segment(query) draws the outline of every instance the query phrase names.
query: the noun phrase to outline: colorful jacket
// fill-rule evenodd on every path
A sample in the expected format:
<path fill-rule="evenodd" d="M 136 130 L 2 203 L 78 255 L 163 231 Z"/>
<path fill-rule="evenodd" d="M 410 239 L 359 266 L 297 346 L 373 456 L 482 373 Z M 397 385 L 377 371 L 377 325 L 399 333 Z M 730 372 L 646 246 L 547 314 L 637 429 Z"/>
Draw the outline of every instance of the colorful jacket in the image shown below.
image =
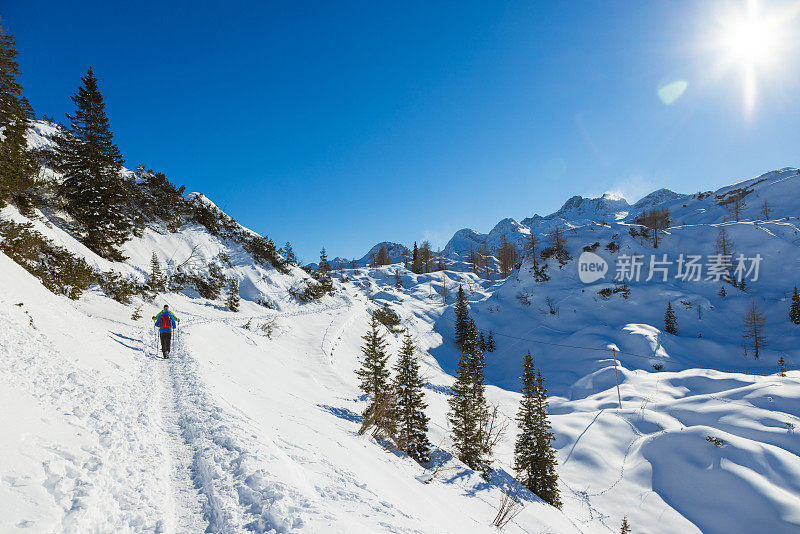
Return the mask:
<path fill-rule="evenodd" d="M 169 311 L 162 311 L 154 318 L 156 328 L 157 326 L 160 332 L 169 332 L 173 329 L 176 328 L 179 321 L 176 316 Z M 166 317 L 168 320 L 168 326 L 164 327 L 162 324 L 162 317 Z"/>

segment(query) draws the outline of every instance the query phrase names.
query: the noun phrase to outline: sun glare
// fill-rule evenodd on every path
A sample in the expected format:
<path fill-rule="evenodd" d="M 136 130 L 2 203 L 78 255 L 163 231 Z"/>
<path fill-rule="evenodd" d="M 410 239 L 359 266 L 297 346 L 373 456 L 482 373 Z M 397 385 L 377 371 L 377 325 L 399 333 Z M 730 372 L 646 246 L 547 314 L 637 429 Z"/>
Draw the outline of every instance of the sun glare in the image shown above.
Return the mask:
<path fill-rule="evenodd" d="M 739 9 L 730 10 L 719 22 L 717 45 L 721 52 L 721 62 L 724 70 L 733 69 L 740 71 L 742 76 L 743 103 L 746 115 L 751 115 L 755 110 L 759 77 L 779 71 L 786 54 L 785 46 L 787 27 L 796 13 L 796 8 L 783 13 L 771 12 L 757 0 L 746 0 Z"/>

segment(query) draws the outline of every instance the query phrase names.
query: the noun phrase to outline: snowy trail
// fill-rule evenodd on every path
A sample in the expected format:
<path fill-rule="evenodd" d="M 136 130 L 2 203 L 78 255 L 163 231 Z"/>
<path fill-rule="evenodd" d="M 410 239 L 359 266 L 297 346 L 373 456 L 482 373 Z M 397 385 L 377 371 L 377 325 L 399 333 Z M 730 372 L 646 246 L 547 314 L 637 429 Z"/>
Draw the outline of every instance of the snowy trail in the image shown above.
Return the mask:
<path fill-rule="evenodd" d="M 172 369 L 174 359 L 185 357 L 179 347 L 173 353 L 170 360 L 164 361 L 160 356 L 158 341 L 153 334 L 153 328 L 143 330 L 142 340 L 147 349 L 144 355 L 147 364 L 157 366 L 157 382 L 160 411 L 160 423 L 164 436 L 168 462 L 171 503 L 166 528 L 167 532 L 205 532 L 208 524 L 203 515 L 203 504 L 205 499 L 192 480 L 193 453 L 184 439 L 180 427 Z"/>

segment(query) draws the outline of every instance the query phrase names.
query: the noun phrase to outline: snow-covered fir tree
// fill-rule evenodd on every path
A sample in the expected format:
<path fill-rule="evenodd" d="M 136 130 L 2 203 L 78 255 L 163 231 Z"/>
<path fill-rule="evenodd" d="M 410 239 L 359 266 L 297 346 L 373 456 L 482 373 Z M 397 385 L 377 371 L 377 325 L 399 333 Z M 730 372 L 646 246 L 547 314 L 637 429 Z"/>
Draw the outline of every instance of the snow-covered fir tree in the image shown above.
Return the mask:
<path fill-rule="evenodd" d="M 796 284 L 793 291 L 789 313 L 789 317 L 792 323 L 796 324 L 800 324 L 800 294 L 798 294 L 798 290 Z"/>
<path fill-rule="evenodd" d="M 157 254 L 153 251 L 151 258 L 151 267 L 149 279 L 147 283 L 150 290 L 154 293 L 164 292 L 166 289 L 166 279 L 161 269 Z"/>
<path fill-rule="evenodd" d="M 355 371 L 360 380 L 360 389 L 369 398 L 370 403 L 364 413 L 366 418 L 375 407 L 377 400 L 383 397 L 389 390 L 389 371 L 387 367 L 388 357 L 386 350 L 387 344 L 380 330 L 380 323 L 377 317 L 373 315 L 371 319 L 370 330 L 362 337 L 363 341 L 361 367 Z"/>
<path fill-rule="evenodd" d="M 456 303 L 454 307 L 455 317 L 455 328 L 454 340 L 459 347 L 462 347 L 467 335 L 466 332 L 469 320 L 469 309 L 464 291 L 462 285 L 459 286 Z"/>
<path fill-rule="evenodd" d="M 665 325 L 664 332 L 675 335 L 677 334 L 677 320 L 670 302 L 668 304 L 665 314 Z"/>
<path fill-rule="evenodd" d="M 786 377 L 786 372 L 787 374 L 788 368 L 786 362 L 783 356 L 780 356 L 778 362 L 777 366 L 778 372 L 778 376 L 782 377 Z"/>
<path fill-rule="evenodd" d="M 30 207 L 29 189 L 34 186 L 34 181 L 38 173 L 39 166 L 32 152 L 28 147 L 25 135 L 28 125 L 29 113 L 26 108 L 27 101 L 22 94 L 22 87 L 19 82 L 20 72 L 17 60 L 17 52 L 14 38 L 0 26 L 0 127 L 3 131 L 3 139 L 0 143 L 0 208 L 10 197 L 23 211 Z"/>
<path fill-rule="evenodd" d="M 91 69 L 81 78 L 82 84 L 71 98 L 76 107 L 74 115 L 67 115 L 70 125 L 64 128 L 57 140 L 58 166 L 65 176 L 61 187 L 68 210 L 82 227 L 85 244 L 100 255 L 113 260 L 124 259 L 117 247 L 128 239 L 131 222 L 125 211 L 126 191 L 120 176 L 123 160 L 121 153 L 115 144 L 96 77 Z"/>
<path fill-rule="evenodd" d="M 333 282 L 331 276 L 332 269 L 327 258 L 327 254 L 325 248 L 323 247 L 320 253 L 319 263 L 317 269 L 313 272 L 312 276 L 320 285 L 320 289 L 322 293 L 328 293 L 332 294 L 334 291 Z"/>
<path fill-rule="evenodd" d="M 413 250 L 412 255 L 412 265 L 411 269 L 413 273 L 417 274 L 421 274 L 423 270 L 422 258 L 416 242 L 414 242 Z"/>
<path fill-rule="evenodd" d="M 430 462 L 430 444 L 427 438 L 428 424 L 429 419 L 424 411 L 427 406 L 424 400 L 423 385 L 419 363 L 416 357 L 416 346 L 411 335 L 406 332 L 395 369 L 394 385 L 396 430 L 395 435 L 398 447 L 416 461 L 422 463 Z"/>
<path fill-rule="evenodd" d="M 298 261 L 296 256 L 293 250 L 291 243 L 287 241 L 284 246 L 283 251 L 284 260 L 288 264 L 292 264 L 296 265 Z"/>
<path fill-rule="evenodd" d="M 459 459 L 472 469 L 481 471 L 486 477 L 489 470 L 489 461 L 491 453 L 489 446 L 490 438 L 486 435 L 489 410 L 486 399 L 484 374 L 485 362 L 484 357 L 478 346 L 479 340 L 474 322 L 468 318 L 461 348 L 461 355 L 456 373 L 456 381 L 453 387 L 453 394 L 448 401 L 450 406 L 449 417 L 452 428 L 452 437 Z"/>
<path fill-rule="evenodd" d="M 631 534 L 631 532 L 627 519 L 627 517 L 623 517 L 622 523 L 621 525 L 620 534 Z"/>
<path fill-rule="evenodd" d="M 522 380 L 522 398 L 517 417 L 520 430 L 515 446 L 514 468 L 522 484 L 550 504 L 557 507 L 561 506 L 558 488 L 558 476 L 555 469 L 557 463 L 551 442 L 554 438 L 547 415 L 547 392 L 541 372 L 535 369 L 530 352 L 524 356 Z"/>
<path fill-rule="evenodd" d="M 490 329 L 486 342 L 486 351 L 491 353 L 495 351 L 496 349 L 496 345 L 493 337 L 493 333 Z"/>
<path fill-rule="evenodd" d="M 226 301 L 226 305 L 228 309 L 233 312 L 238 312 L 240 307 L 240 303 L 239 284 L 235 278 L 231 278 L 228 287 L 228 291 Z"/>

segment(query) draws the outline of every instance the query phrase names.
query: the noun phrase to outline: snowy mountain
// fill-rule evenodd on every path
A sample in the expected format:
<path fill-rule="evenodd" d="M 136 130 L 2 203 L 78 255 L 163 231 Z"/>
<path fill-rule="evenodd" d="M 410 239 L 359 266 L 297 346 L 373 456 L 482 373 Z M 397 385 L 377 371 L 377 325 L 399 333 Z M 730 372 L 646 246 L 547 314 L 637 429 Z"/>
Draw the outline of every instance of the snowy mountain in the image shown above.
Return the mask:
<path fill-rule="evenodd" d="M 335 294 L 304 302 L 297 294 L 312 281 L 302 269 L 264 259 L 265 239 L 240 225 L 198 192 L 182 196 L 180 220 L 147 219 L 122 247 L 126 261 L 108 261 L 81 244 L 68 216 L 51 205 L 24 214 L 8 205 L 0 214 L 0 398 L 7 409 L 0 412 L 0 531 L 54 532 L 490 532 L 506 484 L 512 479 L 522 356 L 530 350 L 548 388 L 563 509 L 555 509 L 528 492 L 520 492 L 521 511 L 503 532 L 617 532 L 625 515 L 636 532 L 796 532 L 800 525 L 800 449 L 795 434 L 800 421 L 800 327 L 788 320 L 791 292 L 800 272 L 800 176 L 796 169 L 781 169 L 710 192 L 682 195 L 662 189 L 633 204 L 608 194 L 598 199 L 574 197 L 551 216 L 501 220 L 488 234 L 459 230 L 444 250 L 462 261 L 457 270 L 416 275 L 399 264 L 334 273 Z M 435 461 L 426 467 L 358 432 L 365 403 L 355 374 L 371 312 L 386 305 L 396 313 L 418 344 Z M 497 349 L 486 354 L 487 396 L 505 423 L 505 434 L 493 451 L 493 472 L 487 481 L 452 457 L 448 404 L 460 353 L 454 342 L 454 299 L 463 286 L 477 327 L 496 341 Z M 503 281 L 486 280 L 461 267 L 470 245 L 496 248 L 504 238 L 519 245 L 533 232 L 545 245 L 555 225 L 563 225 L 566 258 L 529 256 Z M 98 276 L 77 299 L 45 287 L 48 266 L 32 266 L 9 228 L 24 227 L 88 265 Z M 757 278 L 747 274 L 745 287 L 709 276 L 709 259 L 724 228 L 731 250 L 748 258 L 761 256 Z M 172 359 L 160 360 L 151 318 L 166 302 L 181 320 Z M 154 255 L 165 277 L 185 282 L 152 295 L 136 290 L 123 302 L 108 273 L 116 273 L 140 289 L 150 282 Z M 757 359 L 742 334 L 744 317 L 754 302 L 764 315 L 767 340 Z M 657 245 L 633 223 L 644 209 L 668 208 L 671 222 Z M 608 266 L 605 275 L 584 284 L 579 257 L 588 250 Z M 214 295 L 207 285 L 236 279 L 242 299 L 238 313 L 227 309 L 224 289 Z M 642 256 L 642 277 L 614 281 L 615 274 L 634 255 Z M 701 255 L 702 277 L 679 276 L 680 256 Z M 29 134 L 30 145 L 46 149 L 52 126 L 38 122 Z M 402 337 L 386 331 L 390 364 L 395 363 Z M 668 302 L 676 316 L 676 334 L 667 333 L 664 318 Z M 144 189 L 149 178 L 134 170 L 125 173 Z M 778 357 L 789 363 L 787 377 L 776 376 Z M 387 242 L 383 244 L 394 261 L 402 246 Z M 41 179 L 58 181 L 61 176 L 47 168 Z M 737 222 L 730 201 L 739 201 Z"/>

